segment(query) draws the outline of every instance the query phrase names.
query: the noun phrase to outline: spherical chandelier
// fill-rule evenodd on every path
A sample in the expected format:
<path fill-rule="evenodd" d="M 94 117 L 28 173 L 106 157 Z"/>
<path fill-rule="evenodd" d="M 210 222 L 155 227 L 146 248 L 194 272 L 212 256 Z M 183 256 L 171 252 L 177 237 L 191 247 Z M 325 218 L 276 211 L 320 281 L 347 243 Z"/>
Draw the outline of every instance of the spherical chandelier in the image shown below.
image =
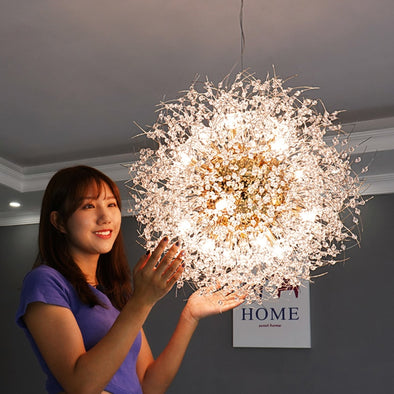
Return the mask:
<path fill-rule="evenodd" d="M 185 268 L 178 286 L 190 281 L 203 291 L 213 285 L 227 288 L 230 292 L 242 288 L 248 301 L 260 301 L 262 293 L 276 296 L 281 286 L 299 286 L 302 280 L 310 280 L 314 270 L 328 264 L 334 264 L 349 242 L 357 243 L 357 227 L 360 205 L 365 204 L 360 194 L 361 182 L 351 167 L 351 149 L 342 137 L 344 133 L 336 122 L 338 113 L 328 113 L 319 101 L 306 97 L 305 89 L 286 87 L 286 83 L 275 75 L 261 81 L 243 70 L 230 84 L 223 81 L 216 86 L 208 80 L 203 83 L 197 81 L 177 100 L 161 103 L 157 121 L 145 135 L 157 143 L 157 149 L 142 149 L 138 161 L 130 165 L 130 193 L 135 203 L 137 221 L 141 224 L 141 235 L 148 249 L 154 248 L 161 237 L 167 235 L 174 241 L 179 239 L 188 253 L 185 258 Z"/>

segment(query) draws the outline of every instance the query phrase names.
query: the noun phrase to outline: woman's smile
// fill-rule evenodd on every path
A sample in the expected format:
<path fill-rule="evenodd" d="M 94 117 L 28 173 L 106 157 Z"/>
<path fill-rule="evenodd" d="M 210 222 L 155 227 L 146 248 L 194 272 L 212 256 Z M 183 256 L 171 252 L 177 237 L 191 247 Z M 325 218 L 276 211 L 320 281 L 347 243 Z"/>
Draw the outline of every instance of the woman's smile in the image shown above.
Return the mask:
<path fill-rule="evenodd" d="M 112 232 L 112 230 L 99 230 L 101 231 L 96 231 L 95 234 L 99 237 L 104 239 L 108 239 L 111 238 Z"/>

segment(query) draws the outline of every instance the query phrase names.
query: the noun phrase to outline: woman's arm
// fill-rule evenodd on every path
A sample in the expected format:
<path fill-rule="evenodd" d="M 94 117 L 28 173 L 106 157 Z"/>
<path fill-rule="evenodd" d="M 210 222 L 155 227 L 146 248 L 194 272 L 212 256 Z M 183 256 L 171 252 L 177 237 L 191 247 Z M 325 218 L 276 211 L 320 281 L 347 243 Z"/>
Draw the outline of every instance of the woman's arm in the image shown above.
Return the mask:
<path fill-rule="evenodd" d="M 168 344 L 161 354 L 154 360 L 148 343 L 144 335 L 140 354 L 137 361 L 137 371 L 143 390 L 144 394 L 157 394 L 165 392 L 174 378 L 179 368 L 189 343 L 200 319 L 207 316 L 227 311 L 239 305 L 243 302 L 243 298 L 233 294 L 227 294 L 223 291 L 211 292 L 202 295 L 197 290 L 189 299 L 181 315 L 175 330 Z"/>
<path fill-rule="evenodd" d="M 122 314 L 105 337 L 90 350 L 86 352 L 80 330 L 72 312 L 67 308 L 36 302 L 28 306 L 24 319 L 26 324 L 50 370 L 67 393 L 100 393 L 108 383 L 123 361 L 134 341 L 150 309 L 137 307 L 132 304 L 128 305 L 128 312 L 134 314 L 132 318 Z"/>
<path fill-rule="evenodd" d="M 169 291 L 178 278 L 182 271 L 181 263 L 182 255 L 176 256 L 179 247 L 173 245 L 161 261 L 160 258 L 167 244 L 168 240 L 162 240 L 153 253 L 142 257 L 139 261 L 134 272 L 134 294 L 123 309 L 107 334 L 93 347 L 89 351 L 85 350 L 82 335 L 72 312 L 67 308 L 36 302 L 29 305 L 24 316 L 24 320 L 40 351 L 49 368 L 67 393 L 96 393 L 101 392 L 121 365 L 154 304 Z"/>

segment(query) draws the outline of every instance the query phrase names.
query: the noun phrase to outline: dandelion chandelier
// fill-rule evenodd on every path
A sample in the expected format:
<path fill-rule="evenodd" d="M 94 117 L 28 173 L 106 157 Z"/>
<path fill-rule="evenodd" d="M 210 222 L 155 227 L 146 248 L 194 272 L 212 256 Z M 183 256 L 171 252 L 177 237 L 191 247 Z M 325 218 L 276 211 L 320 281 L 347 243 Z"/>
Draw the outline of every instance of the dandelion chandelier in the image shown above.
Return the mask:
<path fill-rule="evenodd" d="M 310 280 L 311 271 L 321 266 L 335 263 L 335 257 L 345 250 L 347 241 L 357 242 L 357 236 L 352 229 L 360 212 L 357 206 L 365 204 L 360 195 L 360 181 L 351 169 L 350 152 L 340 141 L 341 127 L 333 123 L 338 113 L 318 112 L 316 101 L 303 97 L 304 91 L 285 87 L 283 81 L 275 76 L 262 81 L 243 71 L 236 76 L 230 87 L 221 82 L 217 87 L 207 80 L 198 92 L 195 82 L 183 97 L 171 102 L 162 103 L 156 124 L 147 132 L 147 136 L 158 143 L 157 150 L 146 149 L 141 151 L 140 160 L 130 166 L 131 182 L 131 194 L 136 204 L 137 219 L 142 225 L 141 235 L 148 249 L 154 248 L 160 238 L 166 234 L 174 240 L 179 238 L 188 252 L 184 271 L 178 286 L 189 280 L 202 289 L 214 284 L 227 287 L 230 291 L 244 286 L 248 301 L 260 300 L 262 290 L 274 296 L 282 286 L 298 286 L 302 279 Z M 328 132 L 336 134 L 329 145 L 322 138 Z M 352 226 L 344 223 L 345 215 L 351 218 Z"/>

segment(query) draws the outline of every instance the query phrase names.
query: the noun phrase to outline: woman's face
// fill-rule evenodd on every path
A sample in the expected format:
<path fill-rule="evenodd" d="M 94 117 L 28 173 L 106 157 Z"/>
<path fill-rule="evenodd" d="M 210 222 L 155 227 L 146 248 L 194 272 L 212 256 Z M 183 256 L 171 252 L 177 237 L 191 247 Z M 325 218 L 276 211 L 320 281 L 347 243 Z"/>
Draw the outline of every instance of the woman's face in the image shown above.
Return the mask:
<path fill-rule="evenodd" d="M 81 262 L 87 263 L 93 260 L 98 260 L 100 254 L 108 253 L 112 249 L 114 242 L 120 231 L 121 219 L 121 213 L 115 197 L 107 184 L 103 183 L 99 191 L 94 182 L 86 191 L 79 206 L 66 222 L 66 231 L 69 249 L 71 255 L 76 263 Z"/>

